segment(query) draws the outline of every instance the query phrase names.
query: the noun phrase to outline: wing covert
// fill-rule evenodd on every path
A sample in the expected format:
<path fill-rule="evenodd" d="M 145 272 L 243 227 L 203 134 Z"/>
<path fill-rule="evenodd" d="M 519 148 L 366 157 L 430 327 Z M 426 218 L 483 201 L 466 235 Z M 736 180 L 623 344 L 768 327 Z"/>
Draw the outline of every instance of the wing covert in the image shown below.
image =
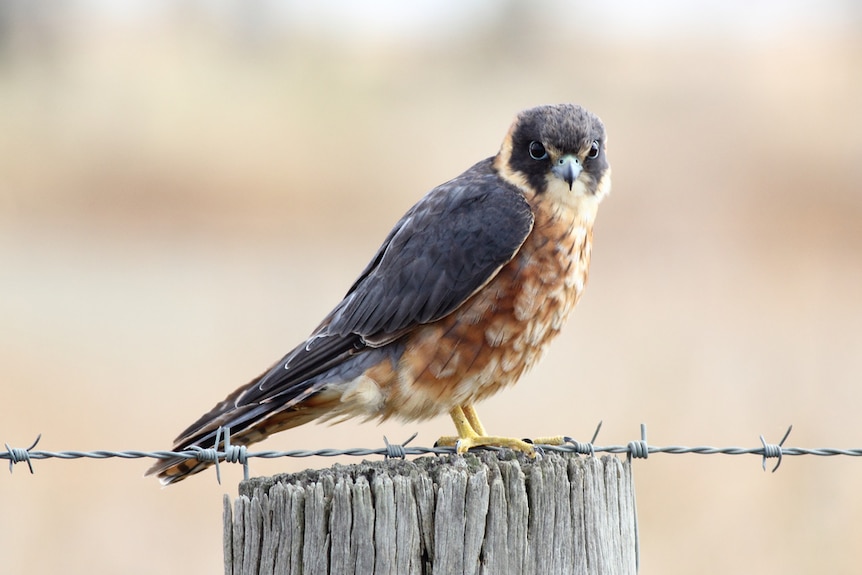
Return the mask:
<path fill-rule="evenodd" d="M 449 314 L 494 277 L 501 267 L 510 261 L 530 233 L 533 223 L 532 211 L 522 193 L 516 188 L 503 182 L 491 166 L 491 158 L 477 164 L 460 176 L 434 189 L 411 208 L 392 230 L 372 260 L 341 302 L 324 322 L 323 332 L 335 335 L 359 334 L 366 341 L 378 345 L 391 340 L 413 326 L 435 321 Z"/>

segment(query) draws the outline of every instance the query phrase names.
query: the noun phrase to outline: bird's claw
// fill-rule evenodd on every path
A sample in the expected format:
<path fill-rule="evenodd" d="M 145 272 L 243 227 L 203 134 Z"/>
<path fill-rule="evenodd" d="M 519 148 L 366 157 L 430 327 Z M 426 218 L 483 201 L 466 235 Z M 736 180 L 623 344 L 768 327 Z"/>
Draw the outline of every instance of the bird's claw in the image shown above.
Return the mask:
<path fill-rule="evenodd" d="M 496 447 L 507 448 L 524 453 L 530 457 L 535 457 L 536 453 L 536 448 L 530 442 L 514 438 L 494 436 L 478 436 L 458 437 L 442 437 L 434 444 L 437 446 L 455 447 L 457 454 L 463 454 L 474 447 Z"/>

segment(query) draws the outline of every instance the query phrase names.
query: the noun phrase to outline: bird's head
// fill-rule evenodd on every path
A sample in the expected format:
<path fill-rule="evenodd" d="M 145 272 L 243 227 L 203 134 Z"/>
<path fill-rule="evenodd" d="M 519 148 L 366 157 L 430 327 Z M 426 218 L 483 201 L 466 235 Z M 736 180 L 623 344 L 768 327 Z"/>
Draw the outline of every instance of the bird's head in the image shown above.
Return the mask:
<path fill-rule="evenodd" d="M 604 126 L 599 118 L 582 107 L 570 104 L 540 106 L 521 112 L 512 125 L 495 160 L 495 166 L 502 177 L 524 190 L 528 194 L 549 195 L 565 203 L 577 202 L 583 199 L 597 203 L 610 192 L 610 168 L 606 155 L 606 136 Z"/>

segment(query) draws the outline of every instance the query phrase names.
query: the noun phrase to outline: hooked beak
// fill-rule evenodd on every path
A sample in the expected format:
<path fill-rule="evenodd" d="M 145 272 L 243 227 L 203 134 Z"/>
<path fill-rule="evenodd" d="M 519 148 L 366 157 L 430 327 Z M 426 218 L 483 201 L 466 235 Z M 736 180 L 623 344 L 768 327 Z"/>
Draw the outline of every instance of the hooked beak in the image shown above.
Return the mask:
<path fill-rule="evenodd" d="M 552 172 L 558 177 L 564 180 L 568 185 L 571 191 L 574 182 L 582 171 L 582 167 L 578 158 L 572 155 L 567 155 L 560 158 L 556 163 L 552 169 Z"/>

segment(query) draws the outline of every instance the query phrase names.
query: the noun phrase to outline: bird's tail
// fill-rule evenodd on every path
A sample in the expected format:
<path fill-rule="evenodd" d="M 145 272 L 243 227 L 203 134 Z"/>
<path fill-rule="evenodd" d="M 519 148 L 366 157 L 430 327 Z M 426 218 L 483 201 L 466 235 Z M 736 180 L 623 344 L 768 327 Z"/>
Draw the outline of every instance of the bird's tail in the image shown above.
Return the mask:
<path fill-rule="evenodd" d="M 218 426 L 213 433 L 206 433 L 201 439 L 191 442 L 176 442 L 172 451 L 196 451 L 196 457 L 182 457 L 178 456 L 160 460 L 147 471 L 145 475 L 156 475 L 163 485 L 170 485 L 202 471 L 215 464 L 218 456 L 211 452 L 211 448 L 220 453 L 227 451 L 227 445 L 234 446 L 246 446 L 264 439 L 266 435 L 255 429 L 247 429 L 238 433 L 234 434 L 230 428 Z"/>
<path fill-rule="evenodd" d="M 170 457 L 159 461 L 148 470 L 147 475 L 157 475 L 164 485 L 174 483 L 203 470 L 215 463 L 211 449 L 224 451 L 225 429 L 230 429 L 230 443 L 239 446 L 251 445 L 279 431 L 297 426 L 321 417 L 331 417 L 342 395 L 327 386 L 334 381 L 345 381 L 356 377 L 380 358 L 370 353 L 350 362 L 346 361 L 365 347 L 357 334 L 347 336 L 315 336 L 296 348 L 267 371 L 232 393 L 180 434 L 174 443 L 173 451 L 197 451 L 198 458 Z"/>
<path fill-rule="evenodd" d="M 156 475 L 163 485 L 168 485 L 200 472 L 215 464 L 211 448 L 224 453 L 226 440 L 233 446 L 247 446 L 261 441 L 273 433 L 298 426 L 318 418 L 328 412 L 336 398 L 320 392 L 320 386 L 300 386 L 283 395 L 278 402 L 265 400 L 245 403 L 241 399 L 245 392 L 259 383 L 261 376 L 235 391 L 185 430 L 175 439 L 172 451 L 196 451 L 199 457 L 171 457 L 159 460 L 144 475 Z"/>
<path fill-rule="evenodd" d="M 226 438 L 233 445 L 248 445 L 266 437 L 249 428 L 250 424 L 260 417 L 261 405 L 237 407 L 236 400 L 245 389 L 256 384 L 261 377 L 258 377 L 228 396 L 186 429 L 175 440 L 171 451 L 196 451 L 201 455 L 197 458 L 173 457 L 159 460 L 146 472 L 147 476 L 156 475 L 164 486 L 182 480 L 191 475 L 201 472 L 214 464 L 216 460 L 206 451 L 214 448 L 218 451 L 224 451 Z"/>

